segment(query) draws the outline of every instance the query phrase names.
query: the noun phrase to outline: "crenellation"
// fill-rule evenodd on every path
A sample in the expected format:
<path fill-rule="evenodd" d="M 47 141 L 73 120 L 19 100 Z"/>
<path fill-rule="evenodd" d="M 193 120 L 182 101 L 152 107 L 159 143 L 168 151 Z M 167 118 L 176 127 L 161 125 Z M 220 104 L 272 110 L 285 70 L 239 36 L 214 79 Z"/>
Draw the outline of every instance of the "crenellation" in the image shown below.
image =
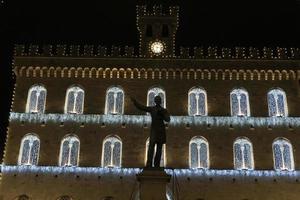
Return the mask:
<path fill-rule="evenodd" d="M 118 46 L 112 46 L 111 49 L 110 56 L 113 57 L 121 57 L 121 48 Z"/>
<path fill-rule="evenodd" d="M 273 59 L 274 58 L 273 49 L 271 48 L 264 47 L 263 50 L 263 58 L 266 59 Z"/>
<path fill-rule="evenodd" d="M 231 49 L 229 48 L 222 48 L 221 50 L 222 58 L 224 59 L 228 59 L 232 58 L 231 51 Z"/>
<path fill-rule="evenodd" d="M 151 16 L 170 16 L 177 17 L 179 13 L 179 7 L 177 6 L 169 6 L 168 12 L 164 12 L 163 10 L 163 6 L 161 5 L 154 5 L 153 7 L 149 7 L 144 5 L 138 5 L 137 8 L 137 15 L 138 17 Z"/>
<path fill-rule="evenodd" d="M 38 56 L 39 54 L 39 46 L 37 45 L 31 45 L 33 44 L 29 45 L 28 55 L 31 56 Z"/>
<path fill-rule="evenodd" d="M 300 48 L 291 48 L 277 47 L 275 48 L 265 47 L 261 49 L 252 47 L 247 48 L 243 47 L 228 48 L 226 47 L 209 47 L 205 48 L 201 47 L 179 47 L 179 53 L 175 58 L 182 59 L 180 58 L 201 59 L 253 59 L 276 60 L 274 59 L 286 60 L 290 59 L 295 60 L 300 59 Z M 14 51 L 14 55 L 18 57 L 26 56 L 35 57 L 43 56 L 44 57 L 50 56 L 67 57 L 113 57 L 120 57 L 133 58 L 138 57 L 142 58 L 146 56 L 136 55 L 135 51 L 135 47 L 125 46 L 111 46 L 110 51 L 107 51 L 107 47 L 100 45 L 99 46 L 93 45 L 47 45 L 32 45 L 16 44 Z M 170 56 L 162 56 L 162 58 L 167 58 Z"/>
<path fill-rule="evenodd" d="M 91 57 L 95 55 L 94 52 L 94 45 L 84 45 L 83 56 L 87 57 Z"/>
<path fill-rule="evenodd" d="M 204 54 L 204 50 L 203 47 L 194 47 L 194 58 L 198 59 L 202 59 L 205 58 Z"/>
<path fill-rule="evenodd" d="M 124 52 L 125 50 L 125 55 L 123 56 L 128 57 L 130 58 L 131 57 L 137 57 L 135 55 L 135 51 L 134 47 L 126 46 L 125 47 Z"/>
<path fill-rule="evenodd" d="M 208 47 L 207 50 L 207 58 L 211 59 L 215 59 L 218 58 L 217 49 L 217 47 Z"/>
<path fill-rule="evenodd" d="M 243 47 L 235 47 L 235 54 L 234 58 L 238 59 L 242 59 L 246 58 L 245 55 L 245 48 Z"/>
<path fill-rule="evenodd" d="M 65 56 L 66 54 L 66 47 L 68 46 L 64 45 L 57 45 L 56 48 L 56 56 Z"/>
<path fill-rule="evenodd" d="M 249 50 L 249 59 L 260 59 L 260 52 L 258 48 L 250 47 Z"/>
<path fill-rule="evenodd" d="M 300 48 L 290 48 L 291 54 L 291 58 L 296 59 L 300 59 Z"/>
<path fill-rule="evenodd" d="M 16 46 L 15 44 L 14 51 L 14 55 L 17 56 L 24 56 L 25 50 L 25 45 L 23 45 L 17 44 Z"/>
<path fill-rule="evenodd" d="M 53 48 L 52 50 L 52 45 L 43 45 L 42 47 L 42 51 L 41 55 L 44 56 L 52 56 L 53 55 L 52 52 Z"/>
<path fill-rule="evenodd" d="M 191 57 L 190 52 L 190 48 L 182 47 L 180 47 L 180 58 L 190 58 Z"/>
<path fill-rule="evenodd" d="M 103 57 L 107 56 L 107 48 L 104 46 L 99 45 L 97 48 L 97 56 L 99 57 Z"/>

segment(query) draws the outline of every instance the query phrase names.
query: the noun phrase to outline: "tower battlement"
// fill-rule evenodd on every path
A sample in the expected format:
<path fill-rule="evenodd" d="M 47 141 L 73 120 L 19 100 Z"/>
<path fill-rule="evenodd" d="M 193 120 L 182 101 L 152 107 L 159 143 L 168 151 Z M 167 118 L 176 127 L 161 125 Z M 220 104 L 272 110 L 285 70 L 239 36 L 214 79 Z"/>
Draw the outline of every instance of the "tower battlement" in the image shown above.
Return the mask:
<path fill-rule="evenodd" d="M 138 5 L 137 8 L 137 16 L 141 17 L 148 16 L 146 17 L 153 16 L 164 16 L 177 17 L 179 13 L 179 7 L 177 6 L 170 6 L 168 7 L 168 11 L 164 11 L 163 8 L 163 6 L 159 5 L 155 5 L 152 7 L 151 7 L 144 5 Z"/>

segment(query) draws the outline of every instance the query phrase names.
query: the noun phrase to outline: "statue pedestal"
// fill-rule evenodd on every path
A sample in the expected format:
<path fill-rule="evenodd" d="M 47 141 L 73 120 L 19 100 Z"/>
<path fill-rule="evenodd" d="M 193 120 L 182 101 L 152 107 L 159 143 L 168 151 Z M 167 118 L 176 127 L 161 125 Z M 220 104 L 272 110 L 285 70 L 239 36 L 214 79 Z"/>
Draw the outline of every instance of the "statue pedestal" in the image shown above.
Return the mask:
<path fill-rule="evenodd" d="M 144 168 L 142 172 L 138 174 L 137 175 L 137 180 L 139 181 L 140 185 L 140 200 L 167 200 L 166 193 L 166 185 L 169 181 L 170 183 L 171 176 L 165 173 L 164 168 Z"/>

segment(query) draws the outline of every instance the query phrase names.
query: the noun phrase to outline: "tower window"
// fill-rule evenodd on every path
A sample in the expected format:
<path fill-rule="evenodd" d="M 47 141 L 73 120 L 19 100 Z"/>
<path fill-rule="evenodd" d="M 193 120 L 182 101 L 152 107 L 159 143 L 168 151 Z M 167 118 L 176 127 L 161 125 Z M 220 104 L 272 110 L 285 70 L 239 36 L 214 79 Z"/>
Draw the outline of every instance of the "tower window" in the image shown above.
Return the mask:
<path fill-rule="evenodd" d="M 160 163 L 160 167 L 165 167 L 166 165 L 166 144 L 163 144 L 162 149 L 162 151 Z M 149 143 L 149 137 L 146 142 L 146 146 L 145 159 L 145 163 L 146 165 L 148 155 Z M 154 154 L 152 155 L 156 155 L 156 144 L 154 148 Z M 152 165 L 153 167 L 154 163 L 154 157 L 156 156 L 153 156 Z"/>
<path fill-rule="evenodd" d="M 106 93 L 106 101 L 105 110 L 105 114 L 123 114 L 124 112 L 124 92 L 122 88 L 118 87 L 112 87 L 108 89 Z"/>
<path fill-rule="evenodd" d="M 206 139 L 205 138 L 200 136 L 196 136 L 191 139 L 189 145 L 189 162 L 190 168 L 199 168 L 208 169 L 209 167 L 209 145 Z"/>
<path fill-rule="evenodd" d="M 80 144 L 79 139 L 75 136 L 67 136 L 65 137 L 64 137 L 61 143 L 60 152 L 59 166 L 78 166 L 79 158 L 79 154 Z"/>
<path fill-rule="evenodd" d="M 165 92 L 162 88 L 156 87 L 154 87 L 148 90 L 147 99 L 147 106 L 154 106 L 155 104 L 154 100 L 155 96 L 160 96 L 162 101 L 161 104 L 161 106 L 165 108 L 166 106 L 166 96 Z"/>
<path fill-rule="evenodd" d="M 116 136 L 110 136 L 105 139 L 103 143 L 102 154 L 102 166 L 105 167 L 121 167 L 122 153 L 122 143 L 120 138 Z"/>
<path fill-rule="evenodd" d="M 169 30 L 168 25 L 164 24 L 162 28 L 162 37 L 169 37 Z"/>
<path fill-rule="evenodd" d="M 40 145 L 40 141 L 38 137 L 34 134 L 29 134 L 25 136 L 24 136 L 21 142 L 19 154 L 18 164 L 21 165 L 37 165 L 38 163 L 39 153 Z"/>
<path fill-rule="evenodd" d="M 146 36 L 148 37 L 152 37 L 153 36 L 152 25 L 147 24 L 149 25 L 146 26 Z"/>
<path fill-rule="evenodd" d="M 230 93 L 230 97 L 231 101 L 230 100 L 231 106 L 231 115 L 234 116 L 250 116 L 250 109 L 248 92 L 244 89 L 235 89 Z"/>
<path fill-rule="evenodd" d="M 75 87 L 71 87 L 67 90 L 65 104 L 65 113 L 68 114 L 81 114 L 83 113 L 84 101 L 84 90 L 77 86 L 73 86 Z"/>
<path fill-rule="evenodd" d="M 46 100 L 46 92 L 47 94 L 46 88 L 40 85 L 34 85 L 36 86 L 32 86 L 29 90 L 27 99 L 26 110 L 27 113 L 44 113 Z"/>
<path fill-rule="evenodd" d="M 254 169 L 254 165 L 253 152 L 252 143 L 246 138 L 239 138 L 237 139 L 236 139 L 233 146 L 234 150 L 233 152 L 234 154 L 234 168 L 240 170 L 247 169 L 251 170 Z"/>
<path fill-rule="evenodd" d="M 207 114 L 207 98 L 206 91 L 200 88 L 195 87 L 195 88 L 190 89 L 188 95 L 188 112 L 190 116 L 200 116 L 198 115 L 206 116 Z"/>
<path fill-rule="evenodd" d="M 269 116 L 276 117 L 283 117 L 288 116 L 288 111 L 287 104 L 286 95 L 284 91 L 280 89 L 274 89 L 270 91 L 269 91 L 267 96 L 268 100 L 268 104 Z"/>
<path fill-rule="evenodd" d="M 294 170 L 294 161 L 292 145 L 291 144 L 287 139 L 279 138 L 274 141 L 272 146 L 273 150 L 274 169 L 277 170 L 286 170 L 290 171 Z"/>

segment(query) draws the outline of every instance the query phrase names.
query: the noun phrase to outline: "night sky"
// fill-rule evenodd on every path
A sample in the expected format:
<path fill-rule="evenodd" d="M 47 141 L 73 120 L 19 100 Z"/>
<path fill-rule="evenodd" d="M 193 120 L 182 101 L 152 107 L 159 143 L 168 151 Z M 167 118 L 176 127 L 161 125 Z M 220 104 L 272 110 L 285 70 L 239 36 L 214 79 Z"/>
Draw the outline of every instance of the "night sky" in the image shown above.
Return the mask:
<path fill-rule="evenodd" d="M 223 0 L 170 0 L 152 1 L 122 0 L 74 1 L 67 1 L 61 2 L 42 0 L 38 1 L 22 0 L 0 0 L 0 51 L 1 109 L 0 115 L 1 119 L 0 136 L 0 160 L 2 156 L 2 151 L 6 133 L 14 78 L 11 72 L 13 45 L 17 43 L 50 44 L 99 44 L 108 46 L 115 45 L 126 46 L 138 46 L 138 38 L 136 26 L 136 4 L 155 4 L 180 5 L 180 18 L 176 41 L 176 45 L 185 47 L 204 46 L 232 47 L 236 46 L 273 47 L 279 46 L 284 47 L 300 47 L 300 0 L 291 1 L 287 0 L 275 1 L 263 0 L 241 1 Z"/>

